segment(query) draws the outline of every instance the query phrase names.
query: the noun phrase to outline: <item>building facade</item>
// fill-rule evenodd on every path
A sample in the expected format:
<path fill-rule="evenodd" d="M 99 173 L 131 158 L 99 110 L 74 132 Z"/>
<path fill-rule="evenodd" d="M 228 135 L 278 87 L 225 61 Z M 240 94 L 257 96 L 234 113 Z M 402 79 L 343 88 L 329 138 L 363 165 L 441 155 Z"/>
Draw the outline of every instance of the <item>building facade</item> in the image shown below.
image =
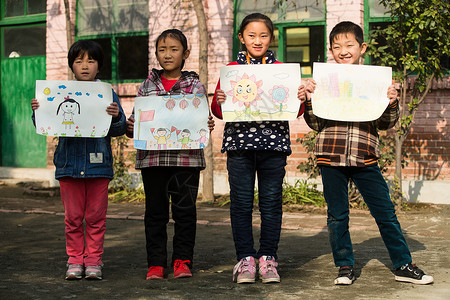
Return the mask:
<path fill-rule="evenodd" d="M 192 51 L 184 69 L 198 72 L 199 66 L 197 19 L 191 1 L 183 0 L 77 0 L 1 0 L 0 36 L 1 40 L 1 145 L 0 176 L 13 176 L 28 170 L 32 175 L 35 170 L 47 169 L 52 178 L 53 165 L 52 160 L 55 142 L 53 138 L 36 135 L 30 119 L 31 111 L 29 102 L 34 96 L 34 81 L 38 79 L 57 80 L 67 80 L 72 78 L 67 63 L 68 40 L 93 39 L 99 42 L 105 50 L 106 60 L 100 78 L 111 83 L 119 96 L 127 116 L 131 113 L 137 88 L 151 69 L 159 67 L 155 58 L 155 39 L 165 29 L 178 28 L 186 34 Z M 387 20 L 382 7 L 374 0 L 300 0 L 286 1 L 260 0 L 203 0 L 209 36 L 208 51 L 208 92 L 212 94 L 219 78 L 220 67 L 234 60 L 240 45 L 237 38 L 237 29 L 244 16 L 252 12 L 261 12 L 270 16 L 275 25 L 275 40 L 271 46 L 280 61 L 300 64 L 303 79 L 312 76 L 312 62 L 333 62 L 329 53 L 328 34 L 339 21 L 349 20 L 361 25 L 365 32 Z M 441 202 L 432 196 L 450 188 L 449 150 L 450 146 L 449 125 L 450 80 L 447 76 L 443 81 L 436 83 L 417 114 L 414 125 L 406 143 L 407 149 L 410 154 L 404 172 L 404 193 L 410 201 Z M 297 170 L 298 163 L 306 160 L 308 154 L 297 140 L 310 131 L 304 120 L 300 118 L 290 123 L 293 154 L 288 159 L 287 180 L 291 182 L 306 176 Z M 220 153 L 224 122 L 216 119 L 216 127 L 212 134 L 213 146 L 215 192 L 226 193 L 228 189 L 225 155 Z M 70 3 L 66 10 L 65 2 Z"/>

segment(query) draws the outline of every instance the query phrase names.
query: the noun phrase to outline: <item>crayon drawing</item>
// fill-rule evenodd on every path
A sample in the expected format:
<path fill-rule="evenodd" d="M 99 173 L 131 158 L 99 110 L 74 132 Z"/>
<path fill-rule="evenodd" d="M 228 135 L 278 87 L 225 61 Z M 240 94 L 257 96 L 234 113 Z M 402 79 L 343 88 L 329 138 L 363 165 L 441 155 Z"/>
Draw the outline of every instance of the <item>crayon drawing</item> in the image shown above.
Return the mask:
<path fill-rule="evenodd" d="M 107 135 L 111 122 L 111 116 L 107 114 L 106 109 L 113 101 L 111 84 L 99 82 L 67 81 L 56 81 L 36 80 L 36 87 L 35 96 L 39 103 L 39 108 L 35 111 L 36 123 L 36 132 L 41 135 L 52 136 L 83 137 L 103 137 Z"/>
<path fill-rule="evenodd" d="M 316 87 L 315 92 L 312 96 L 312 103 L 313 113 L 319 117 L 332 120 L 357 122 L 377 120 L 385 110 L 389 102 L 387 95 L 387 90 L 392 81 L 392 71 L 390 67 L 322 63 L 314 63 L 313 68 L 313 77 L 316 82 Z"/>
<path fill-rule="evenodd" d="M 220 81 L 221 89 L 226 93 L 227 98 L 222 107 L 223 120 L 228 122 L 243 121 L 278 120 L 292 120 L 297 118 L 300 102 L 297 98 L 297 91 L 298 87 L 301 83 L 300 66 L 297 64 L 266 64 L 262 65 L 234 65 L 222 67 L 220 73 Z"/>
<path fill-rule="evenodd" d="M 209 131 L 207 123 L 209 113 L 208 102 L 205 95 L 199 94 L 193 95 L 180 95 L 158 96 L 139 97 L 135 98 L 134 148 L 145 150 L 169 150 L 192 149 L 201 149 L 206 147 L 209 141 Z"/>

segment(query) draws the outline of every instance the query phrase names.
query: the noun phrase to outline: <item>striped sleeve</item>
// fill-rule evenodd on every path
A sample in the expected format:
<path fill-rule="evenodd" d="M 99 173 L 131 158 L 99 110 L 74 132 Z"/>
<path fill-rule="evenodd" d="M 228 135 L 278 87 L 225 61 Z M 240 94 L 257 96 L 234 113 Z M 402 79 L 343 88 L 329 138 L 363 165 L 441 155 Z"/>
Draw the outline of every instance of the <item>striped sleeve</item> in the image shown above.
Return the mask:
<path fill-rule="evenodd" d="M 385 111 L 383 113 L 381 117 L 375 121 L 376 127 L 377 129 L 382 130 L 387 130 L 395 126 L 396 123 L 399 117 L 399 106 L 398 99 L 391 104 L 389 104 Z"/>

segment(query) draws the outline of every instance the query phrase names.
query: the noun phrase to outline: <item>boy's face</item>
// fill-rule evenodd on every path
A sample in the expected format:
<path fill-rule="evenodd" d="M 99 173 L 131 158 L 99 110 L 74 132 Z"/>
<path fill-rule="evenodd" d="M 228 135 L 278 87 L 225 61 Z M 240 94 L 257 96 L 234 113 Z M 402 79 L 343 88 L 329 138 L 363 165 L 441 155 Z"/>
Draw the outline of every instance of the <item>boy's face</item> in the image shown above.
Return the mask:
<path fill-rule="evenodd" d="M 87 53 L 83 53 L 85 54 L 82 56 L 81 55 L 76 58 L 72 66 L 73 72 L 75 76 L 75 78 L 79 81 L 94 81 L 96 76 L 99 72 L 98 68 L 98 64 L 97 60 L 90 58 L 89 58 Z"/>
<path fill-rule="evenodd" d="M 348 33 L 344 34 L 340 34 L 335 37 L 333 42 L 329 50 L 332 54 L 336 62 L 342 64 L 359 64 L 361 56 L 365 53 L 367 47 L 366 43 L 359 44 L 355 37 L 354 33 Z"/>

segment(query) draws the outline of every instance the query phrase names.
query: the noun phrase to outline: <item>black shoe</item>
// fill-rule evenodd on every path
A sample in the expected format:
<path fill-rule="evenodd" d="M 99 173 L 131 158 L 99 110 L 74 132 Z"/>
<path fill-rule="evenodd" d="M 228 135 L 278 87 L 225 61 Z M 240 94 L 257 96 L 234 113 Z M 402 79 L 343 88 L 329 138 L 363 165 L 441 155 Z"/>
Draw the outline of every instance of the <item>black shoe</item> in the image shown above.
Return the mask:
<path fill-rule="evenodd" d="M 425 274 L 424 272 L 415 265 L 411 263 L 402 266 L 401 267 L 394 270 L 395 278 L 395 280 L 403 282 L 408 282 L 416 284 L 428 284 L 433 282 L 433 277 Z"/>
<path fill-rule="evenodd" d="M 356 278 L 354 272 L 353 266 L 342 266 L 344 267 L 340 267 L 338 275 L 334 282 L 335 285 L 351 285 Z"/>

